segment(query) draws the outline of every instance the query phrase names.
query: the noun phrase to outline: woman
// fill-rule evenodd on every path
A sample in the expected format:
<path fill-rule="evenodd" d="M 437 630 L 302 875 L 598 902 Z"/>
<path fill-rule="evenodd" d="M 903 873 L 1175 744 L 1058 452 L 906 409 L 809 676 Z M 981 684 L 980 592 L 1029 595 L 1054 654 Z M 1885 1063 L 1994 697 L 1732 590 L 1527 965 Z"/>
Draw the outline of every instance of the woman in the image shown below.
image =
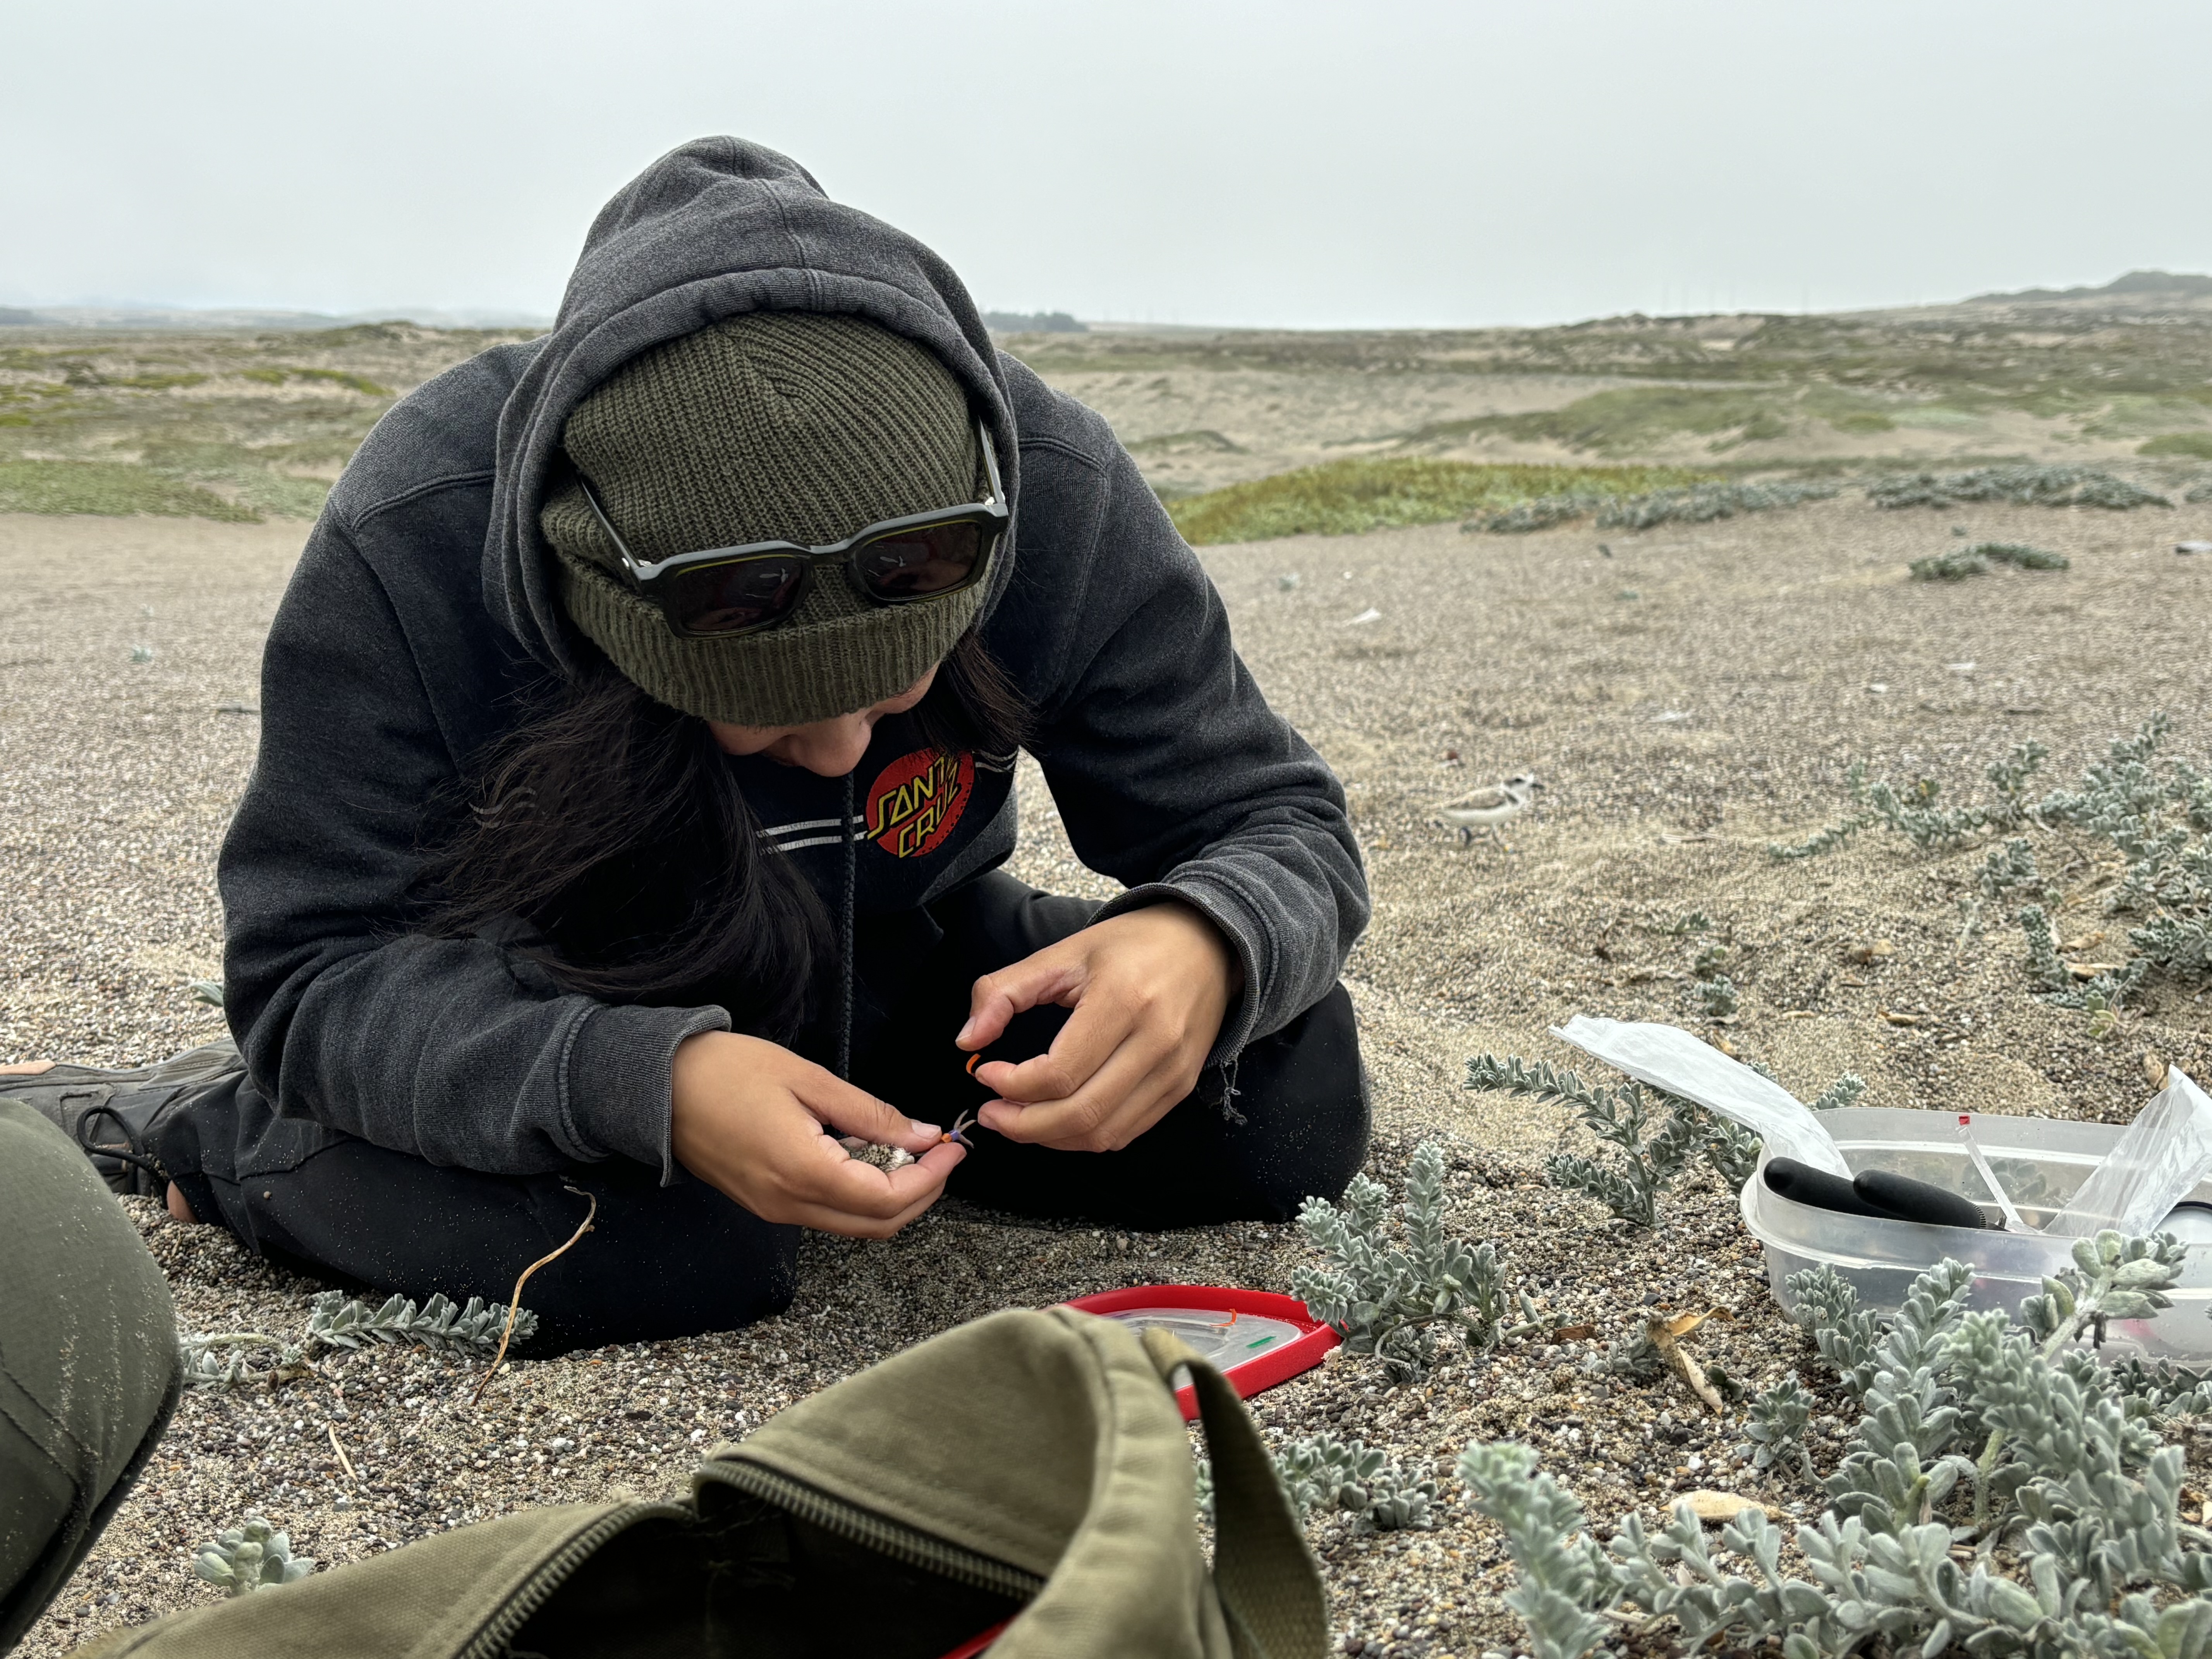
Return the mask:
<path fill-rule="evenodd" d="M 1363 872 L 1334 777 L 1263 700 L 1233 650 L 1219 599 L 1103 422 L 994 350 L 957 278 L 912 239 L 825 198 L 803 169 L 757 145 L 712 138 L 664 157 L 599 216 L 550 337 L 492 350 L 422 386 L 384 417 L 331 493 L 267 641 L 260 756 L 222 852 L 227 1013 L 243 1058 L 215 1085 L 114 1101 L 88 1142 L 126 1128 L 168 1180 L 176 1213 L 223 1223 L 258 1251 L 319 1276 L 385 1288 L 499 1297 L 599 1200 L 594 1232 L 530 1282 L 544 1350 L 732 1326 L 781 1308 L 793 1293 L 798 1226 L 884 1237 L 951 1192 L 1007 1211 L 1152 1226 L 1291 1214 L 1307 1193 L 1337 1194 L 1364 1157 L 1368 1113 L 1350 1010 L 1335 977 L 1368 913 Z M 1016 745 L 1039 759 L 1079 854 L 1128 889 L 1105 906 L 1036 893 L 997 871 L 1014 846 Z M 894 1170 L 848 1154 L 853 1137 L 915 1156 Z"/>

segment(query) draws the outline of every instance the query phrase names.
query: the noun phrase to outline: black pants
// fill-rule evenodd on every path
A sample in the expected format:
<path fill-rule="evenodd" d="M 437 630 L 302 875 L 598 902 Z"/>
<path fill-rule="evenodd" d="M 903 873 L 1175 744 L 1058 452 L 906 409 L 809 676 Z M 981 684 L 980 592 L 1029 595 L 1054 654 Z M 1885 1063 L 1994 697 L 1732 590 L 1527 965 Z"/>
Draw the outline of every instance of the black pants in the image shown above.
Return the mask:
<path fill-rule="evenodd" d="M 599 1198 L 598 1221 L 584 1244 L 532 1277 L 526 1298 L 542 1321 L 532 1354 L 736 1328 L 784 1309 L 795 1291 L 798 1228 L 767 1223 L 696 1178 L 662 1187 L 658 1171 L 618 1158 L 556 1175 L 517 1177 L 439 1166 L 297 1120 L 281 1120 L 241 1074 L 165 1116 L 156 1149 L 202 1220 L 220 1218 L 254 1251 L 311 1276 L 381 1291 L 506 1300 L 518 1273 L 568 1237 L 585 1213 L 580 1187 Z M 1210 1068 L 1197 1091 L 1127 1149 L 1109 1155 L 1054 1152 L 982 1133 L 949 1184 L 953 1195 L 1016 1215 L 1085 1219 L 1141 1229 L 1291 1217 L 1309 1194 L 1336 1198 L 1365 1157 L 1369 1109 L 1350 1001 L 1340 986 L 1287 1027 L 1247 1047 L 1234 1068 Z M 920 1120 L 949 1124 L 992 1096 L 971 1079 L 951 1040 L 966 1018 L 972 981 L 1088 926 L 1097 904 L 1046 895 L 994 872 L 927 908 L 863 927 L 858 942 L 854 1082 Z M 1067 1015 L 1056 1006 L 1019 1015 L 987 1057 L 1018 1060 L 1045 1050 Z M 806 1032 L 795 1046 L 817 1060 L 834 1049 L 833 1031 Z"/>

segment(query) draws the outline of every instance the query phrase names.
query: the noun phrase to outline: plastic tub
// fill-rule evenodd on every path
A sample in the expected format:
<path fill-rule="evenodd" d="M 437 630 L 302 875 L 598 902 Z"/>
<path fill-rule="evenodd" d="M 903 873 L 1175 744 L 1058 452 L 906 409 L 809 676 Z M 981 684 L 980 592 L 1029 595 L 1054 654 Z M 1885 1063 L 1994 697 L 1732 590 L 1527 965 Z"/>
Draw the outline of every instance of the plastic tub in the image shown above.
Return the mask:
<path fill-rule="evenodd" d="M 1786 1310 L 1795 1306 L 1787 1279 L 1806 1268 L 1826 1264 L 1855 1286 L 1863 1304 L 1893 1313 L 1917 1274 L 1947 1256 L 1973 1268 L 1972 1306 L 2012 1310 L 2042 1289 L 2042 1281 L 2072 1266 L 2072 1238 L 1926 1225 L 1841 1214 L 1784 1200 L 1765 1186 L 1765 1156 L 1739 1200 L 1744 1223 L 1762 1245 L 1773 1295 Z M 1976 1114 L 1972 1132 L 2027 1224 L 2038 1227 L 2057 1214 L 2124 1132 L 2124 1127 Z M 1945 1188 L 1978 1203 L 1994 1218 L 1997 1206 L 1956 1137 L 1956 1114 L 1915 1109 L 1847 1108 L 1820 1115 L 1852 1172 L 1880 1168 Z M 2212 1362 L 2212 1243 L 2191 1243 L 2173 1306 L 2150 1320 L 2113 1322 L 2103 1352 L 2110 1358 L 2135 1355 L 2198 1366 Z M 2212 1200 L 2212 1181 L 2191 1194 L 2191 1201 Z"/>

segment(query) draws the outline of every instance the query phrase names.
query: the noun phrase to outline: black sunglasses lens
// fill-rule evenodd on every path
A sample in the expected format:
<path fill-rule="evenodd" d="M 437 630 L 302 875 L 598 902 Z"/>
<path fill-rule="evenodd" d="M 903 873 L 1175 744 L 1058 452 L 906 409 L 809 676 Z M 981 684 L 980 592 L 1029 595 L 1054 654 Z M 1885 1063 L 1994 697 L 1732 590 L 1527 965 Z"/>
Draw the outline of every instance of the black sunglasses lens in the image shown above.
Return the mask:
<path fill-rule="evenodd" d="M 803 556 L 778 554 L 683 569 L 665 579 L 665 607 L 679 632 L 706 635 L 733 634 L 779 620 L 793 607 L 800 592 L 808 563 Z"/>
<path fill-rule="evenodd" d="M 928 597 L 949 592 L 968 585 L 976 577 L 994 538 L 980 524 L 972 521 L 935 525 L 891 532 L 864 544 L 854 552 L 854 566 L 865 587 L 876 598 L 893 601 Z"/>

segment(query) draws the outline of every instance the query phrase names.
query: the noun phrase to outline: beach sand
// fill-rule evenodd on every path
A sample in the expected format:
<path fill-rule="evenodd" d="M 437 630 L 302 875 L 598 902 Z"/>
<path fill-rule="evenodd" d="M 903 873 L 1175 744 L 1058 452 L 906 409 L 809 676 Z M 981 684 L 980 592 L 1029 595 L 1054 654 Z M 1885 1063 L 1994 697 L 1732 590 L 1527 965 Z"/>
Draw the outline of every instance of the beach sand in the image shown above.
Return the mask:
<path fill-rule="evenodd" d="M 1741 1419 L 1712 1419 L 1677 1388 L 1595 1380 L 1582 1365 L 1657 1308 L 1731 1307 L 1695 1344 L 1753 1388 L 1808 1364 L 1810 1347 L 1776 1315 L 1730 1195 L 1701 1175 L 1673 1192 L 1654 1236 L 1629 1236 L 1597 1206 L 1540 1184 L 1559 1113 L 1460 1088 L 1466 1058 L 1480 1051 L 1570 1059 L 1545 1030 L 1576 1012 L 1680 1022 L 1768 1065 L 1802 1097 L 1853 1069 L 1876 1104 L 2124 1119 L 2144 1100 L 2146 1051 L 2204 1076 L 2212 1059 L 2205 1003 L 2160 984 L 2107 1036 L 2032 997 L 2015 927 L 1964 926 L 1981 849 L 1930 854 L 1874 833 L 1823 859 L 1785 865 L 1765 850 L 1843 817 L 1849 763 L 1972 799 L 1984 765 L 2029 737 L 2050 744 L 2059 782 L 2157 708 L 2175 716 L 2174 750 L 2203 758 L 2212 702 L 2212 559 L 2175 557 L 2176 540 L 2212 534 L 2212 509 L 1875 511 L 1855 497 L 1697 527 L 1491 538 L 1446 526 L 1205 550 L 1253 672 L 1342 776 L 1369 860 L 1377 915 L 1347 968 L 1375 1084 L 1377 1171 L 1395 1187 L 1417 1141 L 1442 1137 L 1452 1158 L 1455 1231 L 1494 1241 L 1550 1328 L 1596 1331 L 1448 1361 L 1422 1385 L 1389 1389 L 1370 1362 L 1344 1357 L 1252 1402 L 1271 1435 L 1331 1431 L 1435 1467 L 1443 1484 L 1435 1531 L 1370 1536 L 1313 1519 L 1343 1652 L 1463 1656 L 1515 1638 L 1498 1534 L 1465 1509 L 1449 1462 L 1475 1439 L 1521 1437 L 1586 1501 L 1601 1531 L 1689 1487 L 1726 1486 L 1803 1513 L 1814 1493 L 1742 1466 Z M 1161 1236 L 1009 1223 L 948 1202 L 889 1243 L 811 1238 L 792 1310 L 746 1331 L 512 1365 L 476 1410 L 466 1367 L 407 1350 L 344 1356 L 288 1387 L 190 1394 L 155 1467 L 21 1652 L 42 1656 L 215 1594 L 190 1574 L 191 1551 L 256 1508 L 327 1565 L 526 1504 L 678 1495 L 698 1452 L 844 1375 L 963 1319 L 1120 1285 L 1194 1280 L 1281 1289 L 1311 1254 L 1290 1228 L 1243 1225 Z M 220 1020 L 185 989 L 217 969 L 214 854 L 253 750 L 258 642 L 305 526 L 0 516 L 0 864 L 11 963 L 0 984 L 0 1057 L 140 1062 L 212 1037 Z M 190 1328 L 295 1332 L 315 1286 L 252 1262 L 217 1229 L 181 1227 L 132 1202 Z M 2067 552 L 2070 571 L 1910 583 L 1905 561 L 1960 544 L 1952 529 Z M 1033 767 L 1025 768 L 1018 875 L 1061 890 L 1110 890 L 1074 862 Z M 1530 813 L 1464 846 L 1432 811 L 1472 787 L 1526 769 L 1547 786 Z M 2124 954 L 2124 932 L 2099 909 L 2087 848 L 2058 928 L 2085 961 Z M 1705 1021 L 1690 988 L 1692 957 L 1721 942 L 1742 1005 L 1731 1024 Z M 1824 1469 L 1840 1451 L 1834 1395 L 1813 1443 Z"/>

